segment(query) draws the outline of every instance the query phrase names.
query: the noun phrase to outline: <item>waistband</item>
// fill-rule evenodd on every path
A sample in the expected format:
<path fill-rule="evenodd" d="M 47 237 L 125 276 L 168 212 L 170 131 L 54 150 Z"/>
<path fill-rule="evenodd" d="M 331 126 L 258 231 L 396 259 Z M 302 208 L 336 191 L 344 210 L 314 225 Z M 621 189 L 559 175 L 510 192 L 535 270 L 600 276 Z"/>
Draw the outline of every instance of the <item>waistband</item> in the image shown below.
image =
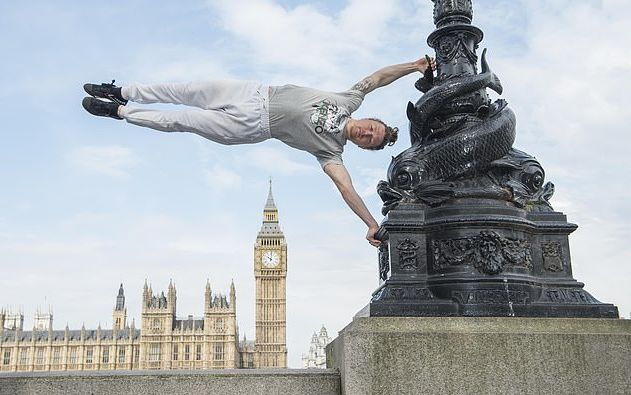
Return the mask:
<path fill-rule="evenodd" d="M 258 92 L 261 98 L 261 103 L 260 101 L 261 106 L 260 110 L 261 122 L 261 127 L 266 134 L 271 137 L 270 125 L 269 116 L 269 86 L 265 85 L 261 85 L 258 90 Z"/>

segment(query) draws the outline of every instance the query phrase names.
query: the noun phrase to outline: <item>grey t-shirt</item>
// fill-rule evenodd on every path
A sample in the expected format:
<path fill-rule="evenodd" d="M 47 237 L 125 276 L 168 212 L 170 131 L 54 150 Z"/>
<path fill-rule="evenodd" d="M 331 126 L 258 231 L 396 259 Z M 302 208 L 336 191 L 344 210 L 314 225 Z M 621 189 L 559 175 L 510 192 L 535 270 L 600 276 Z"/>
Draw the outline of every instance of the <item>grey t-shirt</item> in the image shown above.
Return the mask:
<path fill-rule="evenodd" d="M 345 125 L 349 117 L 361 104 L 365 96 L 363 92 L 356 90 L 350 90 L 338 93 L 328 92 L 292 85 L 271 86 L 269 92 L 269 111 L 270 131 L 272 136 L 290 146 L 313 154 L 323 168 L 328 164 L 333 163 L 342 164 L 342 157 L 343 147 L 346 143 Z"/>

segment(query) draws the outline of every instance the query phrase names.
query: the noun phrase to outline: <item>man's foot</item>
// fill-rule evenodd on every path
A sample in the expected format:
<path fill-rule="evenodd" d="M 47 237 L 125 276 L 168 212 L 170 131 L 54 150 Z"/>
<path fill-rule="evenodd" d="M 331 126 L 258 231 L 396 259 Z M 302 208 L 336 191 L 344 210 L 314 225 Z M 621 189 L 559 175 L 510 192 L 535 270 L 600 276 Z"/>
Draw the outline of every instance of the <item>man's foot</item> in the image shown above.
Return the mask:
<path fill-rule="evenodd" d="M 84 109 L 93 115 L 98 116 L 110 117 L 116 119 L 123 119 L 118 114 L 118 109 L 120 105 L 116 103 L 110 101 L 100 100 L 93 97 L 85 97 L 82 102 Z"/>
<path fill-rule="evenodd" d="M 120 105 L 126 105 L 128 101 L 122 97 L 121 88 L 114 85 L 115 80 L 112 80 L 112 83 L 103 83 L 99 85 L 95 84 L 88 83 L 84 84 L 84 90 L 90 95 L 94 97 L 102 98 L 110 100 Z"/>

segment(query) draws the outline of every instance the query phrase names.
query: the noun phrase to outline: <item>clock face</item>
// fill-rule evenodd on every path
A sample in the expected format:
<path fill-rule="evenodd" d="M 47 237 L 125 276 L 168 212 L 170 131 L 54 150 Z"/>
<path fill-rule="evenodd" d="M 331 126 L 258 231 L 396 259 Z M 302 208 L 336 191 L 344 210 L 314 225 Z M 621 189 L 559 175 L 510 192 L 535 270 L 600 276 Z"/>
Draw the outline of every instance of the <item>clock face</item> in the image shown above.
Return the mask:
<path fill-rule="evenodd" d="M 278 265 L 280 261 L 280 257 L 276 251 L 271 251 L 267 250 L 269 251 L 264 251 L 262 254 L 262 264 L 266 267 L 274 267 Z"/>

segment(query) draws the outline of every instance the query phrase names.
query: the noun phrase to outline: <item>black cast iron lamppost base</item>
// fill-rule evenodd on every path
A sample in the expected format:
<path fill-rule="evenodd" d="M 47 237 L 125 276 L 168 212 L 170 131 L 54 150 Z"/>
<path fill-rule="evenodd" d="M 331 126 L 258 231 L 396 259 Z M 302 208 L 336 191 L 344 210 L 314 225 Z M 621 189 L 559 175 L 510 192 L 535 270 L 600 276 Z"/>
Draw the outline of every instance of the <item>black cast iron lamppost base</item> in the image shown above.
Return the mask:
<path fill-rule="evenodd" d="M 618 318 L 617 307 L 595 300 L 572 275 L 568 237 L 578 226 L 567 222 L 565 215 L 554 210 L 549 202 L 555 188 L 551 183 L 544 184 L 545 172 L 536 158 L 514 148 L 516 119 L 504 100 L 490 101 L 485 90 L 489 88 L 501 94 L 503 90 L 499 78 L 490 70 L 483 52 L 479 74 L 477 50 L 483 35 L 481 30 L 471 24 L 473 13 L 472 0 L 433 0 L 436 29 L 428 38 L 429 45 L 436 50 L 437 74 L 430 70 L 415 84 L 424 94 L 416 104 L 409 103 L 407 113 L 410 123 L 411 146 L 393 159 L 388 170 L 388 181 L 379 182 L 378 191 L 384 203 L 379 264 L 382 284 L 373 294 L 369 310 L 370 316 L 489 316 Z"/>

